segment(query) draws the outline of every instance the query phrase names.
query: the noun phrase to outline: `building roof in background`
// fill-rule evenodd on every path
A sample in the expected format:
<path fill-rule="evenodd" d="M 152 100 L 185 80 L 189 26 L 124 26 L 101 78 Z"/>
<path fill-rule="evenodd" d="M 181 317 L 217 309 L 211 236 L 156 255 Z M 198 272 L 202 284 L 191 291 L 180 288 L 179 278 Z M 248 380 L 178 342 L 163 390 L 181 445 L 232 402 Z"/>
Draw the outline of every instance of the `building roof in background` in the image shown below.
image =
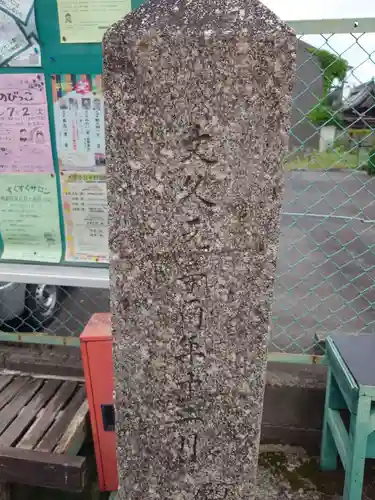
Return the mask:
<path fill-rule="evenodd" d="M 341 110 L 344 121 L 350 128 L 373 128 L 375 125 L 375 80 L 370 81 L 353 88 L 349 96 L 343 103 Z"/>
<path fill-rule="evenodd" d="M 375 84 L 374 80 L 370 80 L 372 81 L 360 85 L 352 89 L 347 99 L 344 101 L 342 109 L 343 113 L 353 111 L 359 108 L 362 110 L 365 109 L 369 109 L 375 106 Z"/>

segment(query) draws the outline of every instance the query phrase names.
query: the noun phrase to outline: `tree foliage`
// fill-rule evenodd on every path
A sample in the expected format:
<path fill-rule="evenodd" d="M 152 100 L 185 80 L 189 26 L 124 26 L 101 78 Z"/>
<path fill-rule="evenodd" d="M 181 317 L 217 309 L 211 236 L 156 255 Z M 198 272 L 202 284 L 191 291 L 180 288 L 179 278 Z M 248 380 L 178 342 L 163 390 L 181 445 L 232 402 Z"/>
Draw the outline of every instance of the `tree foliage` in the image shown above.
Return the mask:
<path fill-rule="evenodd" d="M 318 58 L 323 74 L 323 95 L 319 104 L 310 112 L 309 117 L 312 122 L 319 125 L 331 125 L 342 126 L 342 121 L 339 112 L 333 109 L 331 105 L 328 102 L 328 96 L 332 90 L 333 84 L 336 79 L 341 83 L 344 82 L 349 66 L 348 62 L 344 59 L 326 50 L 312 48 L 308 51 Z"/>

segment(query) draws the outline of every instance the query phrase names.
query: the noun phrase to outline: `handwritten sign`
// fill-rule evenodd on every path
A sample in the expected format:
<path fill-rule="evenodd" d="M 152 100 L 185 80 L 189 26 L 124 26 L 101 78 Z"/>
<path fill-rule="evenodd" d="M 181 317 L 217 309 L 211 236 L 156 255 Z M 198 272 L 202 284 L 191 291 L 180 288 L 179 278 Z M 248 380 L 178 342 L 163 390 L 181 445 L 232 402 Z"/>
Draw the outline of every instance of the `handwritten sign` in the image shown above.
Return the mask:
<path fill-rule="evenodd" d="M 61 171 L 74 171 L 83 170 L 105 173 L 104 109 L 104 102 L 101 75 L 68 75 L 54 75 L 53 80 L 54 111 L 57 146 L 60 167 Z"/>
<path fill-rule="evenodd" d="M 0 74 L 0 174 L 5 173 L 53 173 L 53 163 L 50 137 L 44 76 L 40 74 Z"/>
<path fill-rule="evenodd" d="M 18 66 L 29 67 L 37 67 L 41 66 L 41 59 L 39 43 L 35 20 L 34 5 L 34 0 L 0 0 L 0 67 L 14 67 Z"/>
<path fill-rule="evenodd" d="M 62 43 L 100 43 L 106 30 L 114 23 L 131 11 L 131 0 L 57 0 L 61 40 Z"/>
<path fill-rule="evenodd" d="M 72 173 L 61 175 L 62 184 L 64 216 L 66 239 L 66 261 L 79 261 L 108 262 L 108 213 L 107 200 L 106 179 L 104 174 L 77 173 Z"/>
<path fill-rule="evenodd" d="M 33 174 L 2 174 L 0 180 L 0 233 L 4 247 L 2 259 L 49 262 L 53 263 L 60 262 L 62 251 L 56 181 L 55 176 L 48 174 L 37 175 Z"/>

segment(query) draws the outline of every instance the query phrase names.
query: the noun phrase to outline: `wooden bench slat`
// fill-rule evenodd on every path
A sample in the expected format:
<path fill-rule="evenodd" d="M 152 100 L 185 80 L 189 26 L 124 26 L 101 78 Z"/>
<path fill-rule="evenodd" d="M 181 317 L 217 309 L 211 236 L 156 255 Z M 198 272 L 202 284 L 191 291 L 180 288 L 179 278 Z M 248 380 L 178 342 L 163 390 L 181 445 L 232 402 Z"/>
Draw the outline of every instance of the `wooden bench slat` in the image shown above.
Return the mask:
<path fill-rule="evenodd" d="M 86 435 L 86 431 L 88 412 L 88 403 L 86 399 L 77 412 L 57 445 L 54 449 L 54 453 L 66 453 L 76 455 L 79 451 L 82 445 Z"/>
<path fill-rule="evenodd" d="M 1 482 L 17 483 L 58 489 L 75 492 L 82 491 L 84 488 L 86 480 L 86 457 L 32 451 L 16 448 L 6 448 L 0 448 L 0 460 Z"/>
<path fill-rule="evenodd" d="M 61 437 L 64 433 L 85 399 L 85 391 L 84 387 L 80 387 L 66 407 L 66 408 L 61 411 L 53 424 L 36 447 L 35 450 L 46 452 L 51 452 L 57 445 Z"/>
<path fill-rule="evenodd" d="M 56 416 L 58 413 L 64 406 L 77 388 L 77 382 L 63 382 L 63 383 L 54 396 L 49 402 L 47 406 L 40 412 L 35 421 L 21 440 L 17 445 L 18 448 L 26 449 L 30 450 L 34 448 L 41 439 L 46 431 L 52 426 Z"/>
<path fill-rule="evenodd" d="M 65 381 L 56 378 L 46 379 L 20 375 L 2 374 L 0 378 L 0 483 L 15 483 L 59 489 L 78 493 L 84 489 L 86 480 L 86 458 L 75 455 L 83 442 L 87 430 L 86 426 L 88 409 L 84 386 L 76 381 Z"/>
<path fill-rule="evenodd" d="M 17 439 L 24 431 L 37 414 L 48 402 L 56 392 L 61 383 L 59 380 L 47 380 L 44 384 L 42 388 L 38 391 L 26 406 L 23 407 L 18 415 L 0 437 L 0 447 L 12 446 Z"/>
<path fill-rule="evenodd" d="M 30 400 L 43 384 L 43 380 L 30 380 L 22 389 L 11 402 L 6 405 L 0 412 L 0 435 L 16 417 L 18 413 Z"/>
<path fill-rule="evenodd" d="M 0 392 L 14 379 L 14 375 L 1 375 L 0 378 Z M 0 397 L 1 399 L 1 394 Z"/>
<path fill-rule="evenodd" d="M 26 384 L 26 383 L 30 381 L 30 377 L 16 377 L 0 394 L 0 410 L 11 401 Z"/>

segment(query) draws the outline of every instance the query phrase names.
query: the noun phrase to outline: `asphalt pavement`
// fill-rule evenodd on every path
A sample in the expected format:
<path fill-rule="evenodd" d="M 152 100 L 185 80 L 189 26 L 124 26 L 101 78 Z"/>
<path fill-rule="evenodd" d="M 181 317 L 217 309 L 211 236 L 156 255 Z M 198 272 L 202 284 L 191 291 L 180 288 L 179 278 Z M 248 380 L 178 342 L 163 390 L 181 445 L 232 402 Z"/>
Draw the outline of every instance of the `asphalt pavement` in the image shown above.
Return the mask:
<path fill-rule="evenodd" d="M 355 173 L 346 171 L 334 172 L 295 171 L 290 173 L 287 178 L 281 223 L 281 238 L 277 265 L 271 346 L 272 351 L 304 352 L 312 346 L 315 333 L 322 337 L 333 332 L 352 333 L 375 332 L 374 296 L 375 261 L 374 257 L 375 233 L 374 223 L 375 215 L 375 179 L 362 172 Z"/>
<path fill-rule="evenodd" d="M 333 172 L 305 171 L 294 171 L 287 174 L 281 223 L 280 249 L 278 257 L 273 310 L 273 321 L 270 345 L 271 351 L 306 352 L 312 347 L 314 335 L 324 336 L 333 332 L 352 333 L 375 332 L 374 302 L 375 260 L 374 256 L 375 244 L 375 178 L 369 178 L 366 173 L 345 171 Z M 79 335 L 92 313 L 109 311 L 109 295 L 107 290 L 85 289 L 70 289 L 65 291 L 60 313 L 46 331 L 60 335 Z"/>

